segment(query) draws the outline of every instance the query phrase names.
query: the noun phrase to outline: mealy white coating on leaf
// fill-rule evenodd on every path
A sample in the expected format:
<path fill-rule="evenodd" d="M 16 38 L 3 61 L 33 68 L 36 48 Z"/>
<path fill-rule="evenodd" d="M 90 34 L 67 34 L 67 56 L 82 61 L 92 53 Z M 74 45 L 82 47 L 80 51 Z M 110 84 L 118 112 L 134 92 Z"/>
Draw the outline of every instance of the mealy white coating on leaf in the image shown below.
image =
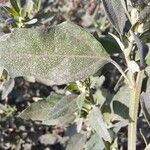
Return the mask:
<path fill-rule="evenodd" d="M 50 125 L 54 125 L 61 124 L 61 125 L 72 122 L 75 118 L 75 117 L 74 113 L 78 110 L 77 101 L 77 95 L 70 94 L 70 95 L 65 96 L 58 102 L 54 105 L 54 106 L 49 112 L 46 116 L 46 118 L 43 122 L 43 124 Z"/>
<path fill-rule="evenodd" d="M 30 119 L 43 122 L 46 119 L 47 115 L 55 105 L 58 102 L 63 98 L 63 95 L 58 95 L 54 93 L 53 93 L 45 99 L 41 100 L 40 100 L 37 102 L 35 102 L 33 103 L 20 113 L 19 116 L 20 117 L 23 119 L 29 120 Z"/>
<path fill-rule="evenodd" d="M 5 67 L 8 71 L 12 77 L 21 76 L 34 76 L 37 80 L 41 81 L 45 81 L 49 85 L 58 84 L 62 84 L 73 81 L 88 77 L 88 76 L 93 74 L 104 65 L 107 61 L 108 57 L 105 50 L 99 42 L 89 33 L 82 28 L 70 22 L 65 22 L 61 24 L 48 29 L 33 28 L 27 29 L 15 29 L 13 33 L 11 33 L 10 37 L 3 41 L 0 41 L 0 54 L 1 58 L 0 61 L 0 65 Z"/>

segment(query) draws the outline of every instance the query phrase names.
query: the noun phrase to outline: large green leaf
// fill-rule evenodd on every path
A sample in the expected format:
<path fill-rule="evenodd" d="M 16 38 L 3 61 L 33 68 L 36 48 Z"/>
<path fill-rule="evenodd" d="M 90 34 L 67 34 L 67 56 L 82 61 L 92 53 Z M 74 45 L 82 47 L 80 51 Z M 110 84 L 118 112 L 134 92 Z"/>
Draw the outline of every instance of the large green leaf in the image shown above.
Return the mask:
<path fill-rule="evenodd" d="M 25 109 L 19 116 L 20 117 L 27 120 L 28 119 L 36 120 L 38 121 L 42 121 L 43 124 L 50 125 L 55 125 L 68 123 L 72 121 L 75 117 L 74 113 L 77 111 L 77 107 L 76 100 L 77 95 L 71 95 L 73 94 L 66 96 L 59 95 L 55 94 L 51 94 L 46 100 L 42 100 L 34 103 L 30 106 Z"/>
<path fill-rule="evenodd" d="M 37 80 L 45 83 L 50 85 L 57 84 L 62 84 L 73 81 L 88 77 L 88 76 L 93 74 L 103 66 L 107 62 L 108 56 L 105 51 L 102 45 L 89 33 L 84 29 L 70 22 L 65 22 L 61 24 L 48 29 L 35 28 L 25 29 L 15 29 L 13 33 L 11 33 L 9 38 L 0 41 L 0 57 L 1 55 L 0 64 L 7 69 L 12 77 L 21 76 L 34 76 Z"/>

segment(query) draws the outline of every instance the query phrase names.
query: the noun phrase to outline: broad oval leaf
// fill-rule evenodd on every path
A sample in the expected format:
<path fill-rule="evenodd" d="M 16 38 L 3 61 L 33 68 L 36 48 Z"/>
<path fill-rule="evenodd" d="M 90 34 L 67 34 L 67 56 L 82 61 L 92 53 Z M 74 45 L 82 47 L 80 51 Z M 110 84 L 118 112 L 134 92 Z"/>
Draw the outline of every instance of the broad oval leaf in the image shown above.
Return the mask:
<path fill-rule="evenodd" d="M 19 116 L 20 117 L 23 119 L 29 120 L 30 119 L 36 121 L 43 121 L 45 120 L 47 115 L 50 111 L 55 105 L 63 96 L 62 95 L 58 95 L 58 94 L 53 93 L 45 99 L 41 100 L 40 100 L 37 102 L 35 102 L 33 103 L 20 113 Z"/>
<path fill-rule="evenodd" d="M 58 84 L 62 84 L 77 80 L 88 77 L 88 76 L 93 74 L 99 70 L 107 62 L 108 56 L 103 47 L 93 36 L 84 29 L 70 22 L 65 22 L 61 24 L 48 29 L 32 28 L 28 29 L 22 28 L 24 29 L 15 29 L 13 33 L 11 33 L 9 38 L 0 42 L 0 65 L 5 67 L 8 71 L 12 77 L 21 76 L 33 76 L 39 81 L 44 82 L 49 85 Z"/>
<path fill-rule="evenodd" d="M 27 120 L 30 119 L 43 122 L 42 123 L 42 124 L 49 125 L 60 125 L 72 122 L 75 118 L 75 116 L 74 114 L 77 110 L 78 109 L 76 101 L 77 95 L 73 95 L 73 94 L 66 96 L 59 95 L 55 94 L 51 94 L 46 100 L 42 100 L 34 103 L 22 112 L 19 116 L 20 117 Z"/>

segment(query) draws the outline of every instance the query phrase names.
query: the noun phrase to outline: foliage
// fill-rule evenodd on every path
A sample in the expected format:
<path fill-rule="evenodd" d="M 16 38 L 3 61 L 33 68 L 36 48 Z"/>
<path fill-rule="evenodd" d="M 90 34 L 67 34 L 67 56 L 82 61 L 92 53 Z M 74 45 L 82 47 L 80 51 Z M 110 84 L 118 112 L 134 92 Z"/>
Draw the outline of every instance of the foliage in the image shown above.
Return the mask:
<path fill-rule="evenodd" d="M 30 0 L 26 1 L 18 0 L 10 0 L 10 6 L 3 6 L 4 10 L 8 12 L 12 18 L 11 20 L 7 20 L 7 23 L 12 25 L 14 27 L 19 27 L 17 28 L 24 27 L 25 25 L 32 24 L 33 24 L 37 22 L 37 19 L 35 18 L 34 17 L 36 13 L 40 10 L 41 0 Z"/>
<path fill-rule="evenodd" d="M 65 94 L 53 93 L 45 99 L 33 103 L 17 116 L 27 120 L 41 121 L 42 124 L 59 126 L 71 124 L 74 121 L 76 125 L 76 133 L 72 135 L 66 147 L 67 150 L 71 147 L 81 149 L 91 150 L 110 149 L 114 148 L 117 149 L 124 147 L 117 142 L 119 130 L 128 125 L 128 149 L 136 150 L 136 142 L 137 124 L 141 117 L 145 119 L 148 125 L 150 124 L 150 114 L 149 91 L 150 86 L 149 57 L 149 47 L 150 43 L 149 39 L 149 19 L 147 16 L 149 8 L 148 1 L 145 1 L 137 7 L 134 2 L 128 3 L 122 0 L 102 0 L 107 15 L 110 21 L 118 33 L 117 35 L 110 33 L 111 37 L 106 42 L 106 37 L 101 37 L 98 41 L 85 29 L 69 21 L 60 24 L 49 28 L 20 28 L 25 26 L 27 20 L 32 19 L 34 15 L 30 18 L 30 15 L 39 11 L 40 1 L 30 1 L 30 3 L 22 6 L 18 1 L 11 1 L 11 7 L 3 6 L 15 20 L 11 27 L 19 27 L 10 33 L 2 36 L 0 40 L 0 53 L 1 57 L 0 62 L 1 66 L 7 70 L 11 78 L 19 76 L 33 76 L 35 80 L 49 85 L 56 85 L 66 84 L 65 90 Z M 118 69 L 121 75 L 116 85 L 112 94 L 103 86 L 104 82 L 103 69 L 107 63 L 112 63 Z M 113 60 L 110 56 L 120 52 L 123 56 L 124 68 Z M 12 86 L 7 84 L 7 88 L 4 88 L 3 93 L 7 96 Z M 117 44 L 112 48 L 117 50 L 112 52 L 108 45 Z M 145 141 L 146 137 L 141 133 Z M 147 148 L 149 143 L 145 142 Z M 81 123 L 78 119 L 82 119 Z"/>

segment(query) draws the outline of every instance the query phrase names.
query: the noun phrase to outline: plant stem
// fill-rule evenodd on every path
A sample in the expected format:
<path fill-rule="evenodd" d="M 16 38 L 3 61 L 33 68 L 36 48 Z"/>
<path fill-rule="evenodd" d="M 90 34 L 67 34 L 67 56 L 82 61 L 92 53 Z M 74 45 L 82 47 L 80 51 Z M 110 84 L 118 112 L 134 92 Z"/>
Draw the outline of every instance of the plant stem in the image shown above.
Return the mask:
<path fill-rule="evenodd" d="M 129 118 L 128 133 L 128 150 L 136 150 L 136 138 L 137 124 L 138 112 L 140 97 L 141 90 L 143 78 L 144 72 L 144 70 L 140 70 L 142 71 L 138 72 L 138 75 L 137 75 L 135 87 L 133 87 L 133 89 L 131 91 L 132 96 L 130 104 L 129 113 Z"/>

